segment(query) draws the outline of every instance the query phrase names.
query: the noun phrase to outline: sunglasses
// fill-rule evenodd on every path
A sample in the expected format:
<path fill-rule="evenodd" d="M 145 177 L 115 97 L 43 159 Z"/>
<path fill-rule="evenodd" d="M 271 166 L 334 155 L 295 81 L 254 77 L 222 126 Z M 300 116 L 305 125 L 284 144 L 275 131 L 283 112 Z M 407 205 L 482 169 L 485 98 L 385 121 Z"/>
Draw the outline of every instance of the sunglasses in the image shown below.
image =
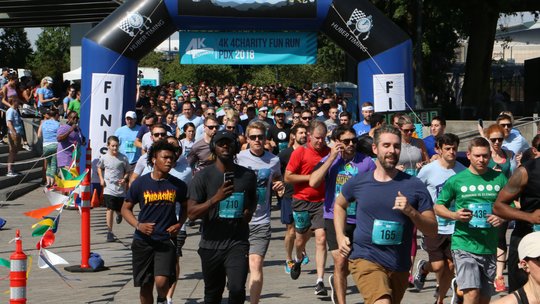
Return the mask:
<path fill-rule="evenodd" d="M 211 130 L 218 128 L 218 126 L 216 125 L 209 126 L 207 125 L 205 126 Z"/>
<path fill-rule="evenodd" d="M 416 130 L 414 129 L 403 129 L 401 130 L 405 133 L 412 133 Z"/>
<path fill-rule="evenodd" d="M 359 141 L 358 140 L 357 138 L 353 138 L 349 139 L 345 139 L 339 140 L 345 145 L 350 145 L 351 143 L 355 144 Z"/>
<path fill-rule="evenodd" d="M 207 112 L 207 115 L 215 116 L 216 114 L 217 113 L 211 112 Z"/>
<path fill-rule="evenodd" d="M 502 124 L 498 124 L 504 128 L 512 128 L 512 123 L 500 123 Z"/>
<path fill-rule="evenodd" d="M 167 136 L 167 133 L 166 132 L 163 132 L 159 133 L 153 133 L 152 136 L 157 137 L 163 137 Z"/>
<path fill-rule="evenodd" d="M 229 130 L 234 130 L 235 128 L 235 126 L 226 126 L 226 129 Z"/>
<path fill-rule="evenodd" d="M 263 135 L 249 135 L 249 139 L 252 140 L 264 140 L 265 138 L 265 136 Z"/>
<path fill-rule="evenodd" d="M 490 141 L 493 143 L 499 142 L 502 143 L 504 139 L 505 138 L 490 138 Z"/>
<path fill-rule="evenodd" d="M 293 116 L 293 119 L 300 119 L 300 116 Z"/>
<path fill-rule="evenodd" d="M 259 110 L 259 112 L 268 112 L 268 110 Z"/>
<path fill-rule="evenodd" d="M 301 117 L 302 120 L 312 120 L 312 117 Z"/>

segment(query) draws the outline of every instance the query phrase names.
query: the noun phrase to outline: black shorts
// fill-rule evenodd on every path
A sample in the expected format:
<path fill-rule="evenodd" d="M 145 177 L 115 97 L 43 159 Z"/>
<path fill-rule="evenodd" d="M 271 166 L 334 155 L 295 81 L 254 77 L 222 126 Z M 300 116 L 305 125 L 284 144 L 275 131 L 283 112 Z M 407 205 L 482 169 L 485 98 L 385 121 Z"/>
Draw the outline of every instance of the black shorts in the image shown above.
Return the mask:
<path fill-rule="evenodd" d="M 151 283 L 153 284 L 155 276 L 164 276 L 169 277 L 169 285 L 176 281 L 176 260 L 177 262 L 176 252 L 177 248 L 175 240 L 171 239 L 160 241 L 148 240 L 140 240 L 134 239 L 131 247 L 132 251 L 132 260 L 134 284 L 135 287 L 139 287 Z"/>
<path fill-rule="evenodd" d="M 284 224 L 293 224 L 293 213 L 292 202 L 292 198 L 288 197 L 290 198 L 282 198 L 281 203 L 281 223 Z"/>
<path fill-rule="evenodd" d="M 187 232 L 184 230 L 180 230 L 177 235 L 177 255 L 178 257 L 182 257 L 183 256 L 182 251 L 182 249 L 184 245 L 187 238 Z"/>
<path fill-rule="evenodd" d="M 108 209 L 109 209 L 120 212 L 124 201 L 124 197 L 118 197 L 106 194 L 104 194 L 104 202 L 107 208 Z"/>
<path fill-rule="evenodd" d="M 325 219 L 326 238 L 328 246 L 328 251 L 332 251 L 340 249 L 339 248 L 335 231 L 334 222 L 332 219 Z M 353 224 L 346 223 L 345 228 L 345 234 L 349 239 L 352 245 L 354 231 L 357 225 Z"/>
<path fill-rule="evenodd" d="M 447 260 L 452 260 L 451 247 L 451 241 L 452 235 L 447 235 L 439 234 L 435 237 L 424 236 L 425 246 L 426 246 L 425 250 L 427 251 L 430 262 L 433 262 Z"/>

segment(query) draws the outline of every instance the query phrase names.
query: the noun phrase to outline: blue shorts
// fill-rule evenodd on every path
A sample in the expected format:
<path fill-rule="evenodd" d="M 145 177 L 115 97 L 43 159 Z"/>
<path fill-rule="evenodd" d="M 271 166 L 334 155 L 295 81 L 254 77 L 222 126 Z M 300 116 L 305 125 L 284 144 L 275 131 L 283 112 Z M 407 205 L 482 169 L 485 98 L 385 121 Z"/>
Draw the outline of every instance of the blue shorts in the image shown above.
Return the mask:
<path fill-rule="evenodd" d="M 287 198 L 283 197 L 281 200 L 281 223 L 284 224 L 292 224 L 294 223 L 293 219 L 292 198 L 292 197 Z"/>

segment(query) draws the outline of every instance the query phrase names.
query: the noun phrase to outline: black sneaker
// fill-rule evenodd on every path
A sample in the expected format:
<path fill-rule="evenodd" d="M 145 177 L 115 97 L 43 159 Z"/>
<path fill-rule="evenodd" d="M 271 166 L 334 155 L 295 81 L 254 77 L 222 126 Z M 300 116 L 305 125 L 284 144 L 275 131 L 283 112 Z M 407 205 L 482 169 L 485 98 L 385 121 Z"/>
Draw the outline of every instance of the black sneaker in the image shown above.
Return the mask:
<path fill-rule="evenodd" d="M 295 261 L 293 266 L 292 267 L 290 271 L 290 275 L 293 280 L 297 280 L 301 273 L 301 267 L 302 261 Z"/>
<path fill-rule="evenodd" d="M 119 224 L 122 222 L 123 218 L 121 215 L 122 214 L 117 214 L 116 217 L 116 223 Z"/>
<path fill-rule="evenodd" d="M 113 233 L 112 232 L 108 232 L 107 235 L 107 242 L 115 242 L 115 237 Z"/>
<path fill-rule="evenodd" d="M 319 281 L 316 285 L 315 291 L 315 295 L 322 296 L 327 296 L 328 294 L 328 293 L 324 284 L 322 281 Z"/>
<path fill-rule="evenodd" d="M 462 304 L 463 302 L 463 297 L 459 295 L 457 282 L 456 279 L 457 278 L 454 278 L 451 283 L 452 296 L 450 304 Z"/>
<path fill-rule="evenodd" d="M 419 292 L 423 289 L 427 275 L 427 274 L 424 273 L 424 267 L 427 263 L 427 261 L 425 260 L 420 260 L 417 265 L 417 267 L 413 277 L 413 282 L 415 289 Z"/>
<path fill-rule="evenodd" d="M 330 294 L 331 296 L 331 300 L 333 304 L 336 304 L 337 298 L 337 296 L 335 292 L 334 285 L 334 276 L 335 275 L 331 274 L 328 279 L 329 284 L 331 292 Z"/>

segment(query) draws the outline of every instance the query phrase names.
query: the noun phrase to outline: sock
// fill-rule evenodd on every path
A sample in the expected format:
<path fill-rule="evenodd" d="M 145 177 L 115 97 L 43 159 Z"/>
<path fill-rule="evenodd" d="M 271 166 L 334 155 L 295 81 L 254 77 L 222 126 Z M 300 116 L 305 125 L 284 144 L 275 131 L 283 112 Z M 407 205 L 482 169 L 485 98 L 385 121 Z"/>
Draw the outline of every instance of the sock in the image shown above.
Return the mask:
<path fill-rule="evenodd" d="M 158 304 L 162 303 L 166 303 L 167 300 L 165 299 L 167 298 L 161 297 L 158 296 L 157 298 L 157 302 Z"/>
<path fill-rule="evenodd" d="M 323 282 L 323 278 L 318 278 L 316 282 L 317 285 L 319 282 Z"/>

